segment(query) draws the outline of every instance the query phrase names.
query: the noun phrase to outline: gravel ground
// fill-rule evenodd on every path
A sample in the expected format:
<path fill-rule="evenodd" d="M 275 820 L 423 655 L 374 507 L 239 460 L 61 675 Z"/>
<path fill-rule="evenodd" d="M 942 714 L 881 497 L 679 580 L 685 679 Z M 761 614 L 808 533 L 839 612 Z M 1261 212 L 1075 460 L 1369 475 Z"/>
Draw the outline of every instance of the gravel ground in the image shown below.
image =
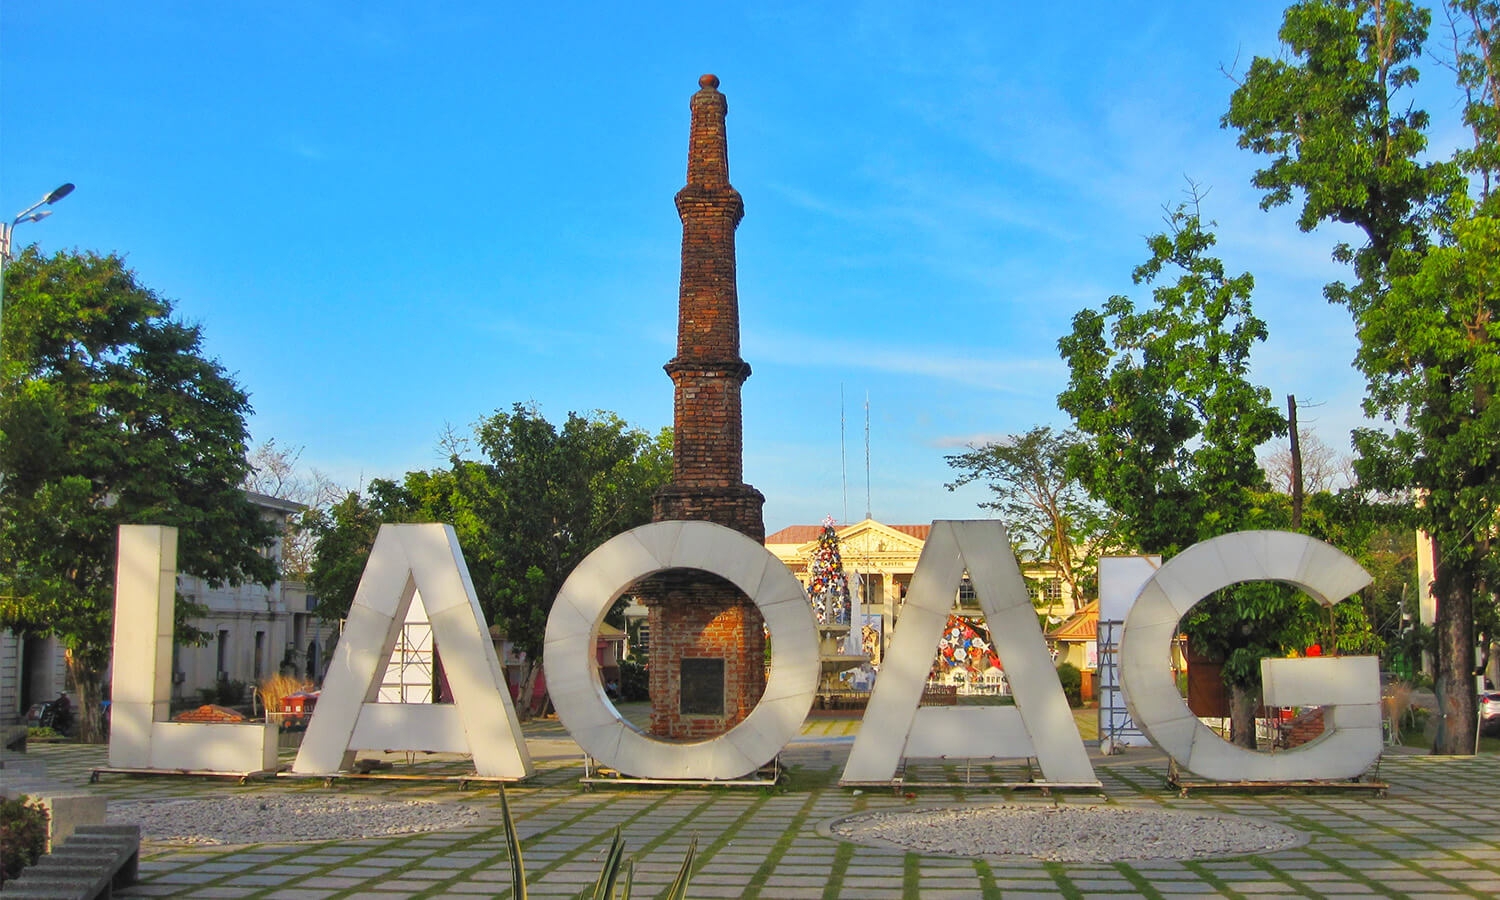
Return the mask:
<path fill-rule="evenodd" d="M 1305 836 L 1286 827 L 1247 818 L 1111 806 L 1046 806 L 984 805 L 959 808 L 941 808 L 867 813 L 833 822 L 828 829 L 831 834 L 857 842 L 890 845 L 919 852 L 972 856 L 1027 856 L 1042 860 L 1074 862 L 1155 859 L 1189 859 L 1281 850 L 1305 843 Z"/>
<path fill-rule="evenodd" d="M 399 802 L 354 798 L 289 795 L 261 797 L 237 797 L 209 800 L 110 801 L 106 820 L 111 823 L 140 824 L 146 840 L 196 844 L 239 844 L 345 840 L 446 829 L 478 824 L 481 813 L 463 805 L 422 802 Z"/>

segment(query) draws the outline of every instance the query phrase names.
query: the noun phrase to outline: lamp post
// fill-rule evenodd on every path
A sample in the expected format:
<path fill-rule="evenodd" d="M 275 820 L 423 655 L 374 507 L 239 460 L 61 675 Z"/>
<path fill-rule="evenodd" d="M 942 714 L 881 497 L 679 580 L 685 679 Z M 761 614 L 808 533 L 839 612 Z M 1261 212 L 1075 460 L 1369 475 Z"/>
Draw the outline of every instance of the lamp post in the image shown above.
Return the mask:
<path fill-rule="evenodd" d="M 15 227 L 25 222 L 37 222 L 52 214 L 52 210 L 39 208 L 45 206 L 49 206 L 73 192 L 75 186 L 71 183 L 64 183 L 37 202 L 16 215 L 10 223 L 0 223 L 0 354 L 3 354 L 4 268 L 12 260 L 12 238 Z"/>

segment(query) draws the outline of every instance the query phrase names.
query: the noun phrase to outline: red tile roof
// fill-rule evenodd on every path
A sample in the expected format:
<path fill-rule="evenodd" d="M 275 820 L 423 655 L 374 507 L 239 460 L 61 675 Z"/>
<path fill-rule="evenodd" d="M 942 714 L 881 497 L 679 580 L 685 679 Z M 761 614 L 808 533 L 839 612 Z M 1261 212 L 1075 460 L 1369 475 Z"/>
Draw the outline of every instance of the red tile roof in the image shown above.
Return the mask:
<path fill-rule="evenodd" d="M 1048 632 L 1047 636 L 1058 640 L 1071 641 L 1097 640 L 1099 613 L 1099 604 L 1098 599 L 1091 601 L 1066 620 Z"/>
<path fill-rule="evenodd" d="M 821 533 L 823 527 L 816 525 L 793 525 L 782 529 L 766 537 L 765 544 L 802 544 L 817 539 Z"/>

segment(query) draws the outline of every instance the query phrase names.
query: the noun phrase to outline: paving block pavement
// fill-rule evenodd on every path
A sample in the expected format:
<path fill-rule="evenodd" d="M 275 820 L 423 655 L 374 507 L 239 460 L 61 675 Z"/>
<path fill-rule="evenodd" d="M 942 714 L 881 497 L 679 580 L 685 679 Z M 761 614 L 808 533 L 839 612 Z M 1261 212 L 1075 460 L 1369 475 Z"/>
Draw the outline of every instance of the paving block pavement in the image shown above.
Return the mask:
<path fill-rule="evenodd" d="M 1500 897 L 1500 756 L 1442 757 L 1403 754 L 1384 757 L 1377 776 L 1390 785 L 1389 794 L 1212 794 L 1181 797 L 1166 788 L 1167 761 L 1150 750 L 1093 758 L 1104 792 L 1044 797 L 987 788 L 983 779 L 1012 780 L 1011 768 L 944 763 L 922 773 L 922 780 L 949 780 L 949 786 L 916 790 L 846 789 L 835 784 L 858 726 L 857 720 L 814 719 L 781 756 L 788 775 L 776 788 L 677 788 L 581 784 L 582 758 L 555 720 L 527 724 L 526 735 L 539 771 L 535 780 L 506 789 L 521 837 L 532 897 L 570 897 L 593 881 L 617 826 L 634 861 L 635 897 L 664 893 L 692 840 L 698 848 L 690 897 L 835 898 L 1190 897 L 1325 896 Z M 446 831 L 334 842 L 231 846 L 142 843 L 139 883 L 116 897 L 353 898 L 509 897 L 509 864 L 496 787 L 435 782 L 261 780 L 245 784 L 189 778 L 106 776 L 90 789 L 110 799 L 206 798 L 303 792 L 468 804 L 485 812 L 476 825 Z M 1307 834 L 1306 844 L 1281 852 L 1200 860 L 1064 863 L 1009 856 L 975 858 L 928 855 L 844 842 L 820 832 L 819 826 L 854 813 L 937 803 L 999 802 L 1034 804 L 1126 804 L 1261 818 Z M 52 744 L 34 748 L 52 779 L 87 786 L 92 768 L 104 765 L 104 748 Z M 389 759 L 412 773 L 463 774 L 468 763 L 457 756 L 396 754 Z"/>

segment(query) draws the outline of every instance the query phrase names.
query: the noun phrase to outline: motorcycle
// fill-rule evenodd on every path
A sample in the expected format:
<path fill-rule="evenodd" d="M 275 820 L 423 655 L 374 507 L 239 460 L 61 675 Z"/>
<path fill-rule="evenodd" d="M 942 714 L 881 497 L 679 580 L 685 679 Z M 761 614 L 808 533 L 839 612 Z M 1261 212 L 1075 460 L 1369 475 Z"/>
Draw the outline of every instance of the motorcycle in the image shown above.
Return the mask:
<path fill-rule="evenodd" d="M 27 713 L 26 722 L 28 727 L 49 728 L 60 734 L 66 733 L 73 725 L 73 716 L 71 703 L 66 694 L 60 694 L 56 699 L 32 704 Z"/>

